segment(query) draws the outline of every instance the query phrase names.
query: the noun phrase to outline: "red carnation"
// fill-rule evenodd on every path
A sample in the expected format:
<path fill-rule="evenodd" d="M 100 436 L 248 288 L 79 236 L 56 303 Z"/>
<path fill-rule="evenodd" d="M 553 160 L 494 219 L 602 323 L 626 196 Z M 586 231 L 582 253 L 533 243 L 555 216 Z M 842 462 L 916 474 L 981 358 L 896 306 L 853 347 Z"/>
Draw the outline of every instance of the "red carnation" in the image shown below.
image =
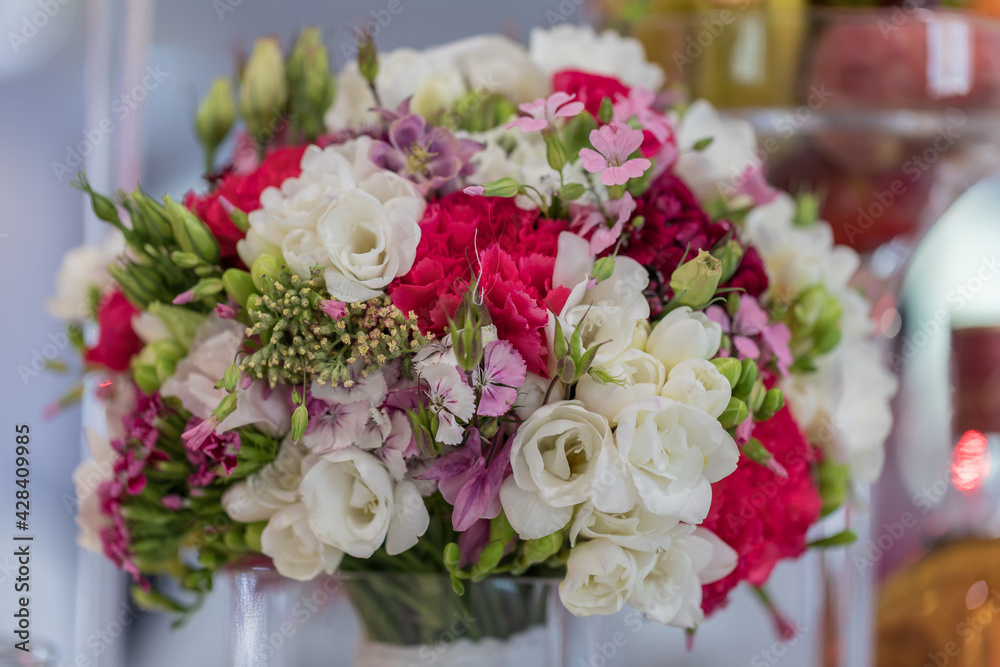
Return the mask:
<path fill-rule="evenodd" d="M 120 291 L 113 291 L 104 298 L 97 312 L 99 327 L 99 338 L 96 346 L 86 351 L 84 357 L 86 361 L 102 365 L 114 371 L 123 371 L 128 368 L 131 357 L 140 351 L 144 344 L 134 331 L 131 324 L 132 317 L 139 312 L 125 297 Z"/>
<path fill-rule="evenodd" d="M 813 451 L 786 406 L 769 420 L 756 424 L 753 433 L 788 472 L 788 479 L 782 479 L 766 468 L 741 456 L 736 472 L 712 486 L 713 497 L 710 512 L 703 525 L 714 532 L 738 553 L 739 559 L 735 570 L 723 579 L 703 587 L 703 609 L 707 615 L 726 605 L 729 592 L 741 581 L 746 580 L 757 587 L 765 584 L 778 560 L 799 557 L 806 548 L 806 531 L 819 517 L 821 501 L 810 474 L 810 463 L 813 459 Z"/>
<path fill-rule="evenodd" d="M 203 196 L 190 191 L 185 197 L 184 204 L 204 221 L 218 241 L 222 258 L 234 257 L 236 253 L 236 242 L 245 236 L 235 225 L 220 201 L 223 197 L 233 206 L 247 213 L 260 208 L 259 199 L 264 189 L 271 186 L 278 187 L 288 178 L 298 176 L 301 172 L 300 165 L 305 146 L 277 149 L 267 154 L 257 168 L 249 173 L 229 172 L 220 178 L 217 189 Z"/>
<path fill-rule="evenodd" d="M 547 375 L 544 330 L 548 317 L 546 299 L 552 289 L 551 283 L 559 233 L 568 229 L 568 222 L 540 218 L 538 210 L 526 211 L 518 208 L 512 199 L 470 196 L 459 191 L 429 203 L 421 222 L 421 237 L 412 271 L 391 285 L 389 292 L 394 304 L 404 312 L 416 312 L 421 331 L 440 335 L 446 332 L 449 316 L 454 314 L 475 273 L 479 276 L 485 304 L 501 339 L 510 341 L 522 356 L 532 372 Z"/>
<path fill-rule="evenodd" d="M 615 103 L 619 96 L 624 97 L 628 95 L 630 88 L 616 78 L 574 70 L 563 70 L 553 74 L 552 81 L 553 92 L 564 92 L 575 95 L 577 99 L 583 103 L 586 110 L 596 117 L 603 99 L 608 96 Z"/>

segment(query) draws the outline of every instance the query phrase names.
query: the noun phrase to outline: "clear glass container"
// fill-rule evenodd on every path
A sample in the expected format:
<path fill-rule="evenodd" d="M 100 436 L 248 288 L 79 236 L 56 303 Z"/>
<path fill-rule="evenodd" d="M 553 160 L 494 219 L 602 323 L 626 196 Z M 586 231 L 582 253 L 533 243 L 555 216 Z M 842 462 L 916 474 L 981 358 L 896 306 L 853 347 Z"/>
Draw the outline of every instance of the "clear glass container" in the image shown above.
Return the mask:
<path fill-rule="evenodd" d="M 478 582 L 466 582 L 463 596 L 455 595 L 448 575 L 408 573 L 347 573 L 303 583 L 283 578 L 266 564 L 233 571 L 228 665 L 244 667 L 348 667 L 409 667 L 413 665 L 507 667 L 554 667 L 598 664 L 608 667 L 625 664 L 624 643 L 614 644 L 618 617 L 573 618 L 558 599 L 558 579 L 495 577 Z M 344 643 L 344 627 L 356 627 L 353 647 Z"/>

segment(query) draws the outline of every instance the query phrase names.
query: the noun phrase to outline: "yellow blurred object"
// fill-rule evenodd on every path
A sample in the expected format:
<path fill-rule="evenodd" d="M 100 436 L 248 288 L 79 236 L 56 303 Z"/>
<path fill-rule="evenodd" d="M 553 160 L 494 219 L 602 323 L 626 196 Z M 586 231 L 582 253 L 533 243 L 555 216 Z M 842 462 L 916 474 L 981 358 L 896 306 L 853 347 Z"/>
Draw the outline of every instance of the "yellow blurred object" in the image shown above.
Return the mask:
<path fill-rule="evenodd" d="M 1000 0 L 971 0 L 968 7 L 972 12 L 987 16 L 996 17 L 1000 17 Z"/>
<path fill-rule="evenodd" d="M 664 67 L 669 83 L 687 83 L 693 98 L 705 97 L 718 107 L 776 107 L 793 106 L 796 98 L 795 85 L 808 23 L 806 0 L 650 0 L 647 17 L 632 26 L 634 35 L 645 45 L 649 59 Z"/>
<path fill-rule="evenodd" d="M 942 544 L 913 565 L 895 574 L 884 583 L 878 603 L 876 667 L 907 667 L 929 665 L 956 667 L 997 667 L 1000 663 L 1000 539 L 964 539 Z"/>

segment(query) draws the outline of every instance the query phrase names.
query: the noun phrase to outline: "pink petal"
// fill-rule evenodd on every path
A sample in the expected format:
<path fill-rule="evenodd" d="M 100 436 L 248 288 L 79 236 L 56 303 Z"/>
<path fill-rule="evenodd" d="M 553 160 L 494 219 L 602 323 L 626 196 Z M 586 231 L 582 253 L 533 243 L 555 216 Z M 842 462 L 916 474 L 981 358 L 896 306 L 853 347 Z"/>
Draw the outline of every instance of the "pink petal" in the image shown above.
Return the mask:
<path fill-rule="evenodd" d="M 762 342 L 770 353 L 774 356 L 779 372 L 783 375 L 787 375 L 789 367 L 793 363 L 793 358 L 790 349 L 789 344 L 791 336 L 790 330 L 785 323 L 777 323 L 768 326 L 762 331 L 761 336 Z"/>
<path fill-rule="evenodd" d="M 481 416 L 498 417 L 504 415 L 511 407 L 517 398 L 517 390 L 513 388 L 496 385 L 488 385 L 483 388 L 477 412 Z"/>
<path fill-rule="evenodd" d="M 518 388 L 522 386 L 526 377 L 527 367 L 522 357 L 510 342 L 505 340 L 498 340 L 485 345 L 484 356 L 486 374 L 491 383 L 504 385 L 509 387 Z"/>
<path fill-rule="evenodd" d="M 554 113 L 555 117 L 571 117 L 580 114 L 585 108 L 583 102 L 572 102 L 561 107 Z"/>
<path fill-rule="evenodd" d="M 176 297 L 172 301 L 173 305 L 181 305 L 186 304 L 192 302 L 194 297 L 193 290 L 189 289 L 181 293 Z"/>
<path fill-rule="evenodd" d="M 511 129 L 518 126 L 522 132 L 527 133 L 543 130 L 548 126 L 548 121 L 543 118 L 520 117 L 506 124 L 505 129 Z"/>
<path fill-rule="evenodd" d="M 611 126 L 605 126 L 598 129 L 592 130 L 589 135 L 590 142 L 597 151 L 605 156 L 611 155 L 613 151 L 613 147 L 612 140 L 614 136 L 614 132 Z M 581 158 L 583 154 L 583 151 L 588 149 L 581 149 Z"/>
<path fill-rule="evenodd" d="M 733 319 L 733 325 L 736 331 L 747 336 L 754 336 L 762 332 L 768 323 L 768 315 L 760 306 L 756 299 L 746 294 L 741 296 L 739 309 Z"/>
<path fill-rule="evenodd" d="M 620 185 L 625 184 L 630 178 L 629 171 L 622 167 L 607 167 L 601 174 L 601 181 L 605 186 Z"/>
<path fill-rule="evenodd" d="M 485 473 L 485 460 L 480 456 L 466 483 L 462 487 L 455 498 L 453 515 L 452 519 L 455 530 L 460 531 L 467 530 L 476 521 L 481 518 L 488 505 L 493 490 Z"/>
<path fill-rule="evenodd" d="M 476 185 L 478 186 L 469 186 L 464 189 L 463 192 L 468 195 L 475 196 L 484 196 L 485 192 L 485 188 L 482 186 Z"/>
<path fill-rule="evenodd" d="M 720 325 L 724 333 L 730 333 L 730 320 L 724 308 L 717 305 L 713 305 L 704 310 L 705 314 L 708 319 L 717 323 Z"/>
<path fill-rule="evenodd" d="M 747 358 L 756 359 L 760 357 L 760 351 L 758 346 L 751 339 L 744 336 L 734 336 L 733 343 L 737 353 L 738 358 L 742 360 Z"/>
<path fill-rule="evenodd" d="M 615 244 L 621 234 L 623 227 L 623 223 L 620 219 L 611 229 L 603 226 L 596 229 L 590 240 L 590 248 L 592 253 L 596 255 Z"/>
<path fill-rule="evenodd" d="M 543 98 L 537 98 L 534 101 L 520 104 L 518 107 L 520 111 L 535 118 L 543 117 L 546 107 L 547 100 Z"/>
<path fill-rule="evenodd" d="M 586 148 L 581 148 L 579 153 L 583 167 L 588 171 L 592 173 L 596 173 L 600 172 L 608 166 L 606 158 L 602 155 L 593 150 Z"/>
<path fill-rule="evenodd" d="M 644 138 L 642 131 L 630 127 L 624 124 L 615 124 L 617 127 L 615 144 L 616 146 L 616 152 L 623 156 L 628 156 L 635 152 L 642 145 Z"/>

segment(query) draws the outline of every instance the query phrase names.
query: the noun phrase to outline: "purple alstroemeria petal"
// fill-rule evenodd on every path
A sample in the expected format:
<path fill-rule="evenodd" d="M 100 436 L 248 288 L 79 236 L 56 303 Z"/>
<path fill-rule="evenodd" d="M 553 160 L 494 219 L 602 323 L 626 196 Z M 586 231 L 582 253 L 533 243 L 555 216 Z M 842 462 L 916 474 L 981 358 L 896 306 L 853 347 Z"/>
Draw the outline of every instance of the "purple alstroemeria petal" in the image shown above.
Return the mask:
<path fill-rule="evenodd" d="M 488 478 L 484 459 L 480 456 L 465 482 L 461 487 L 454 501 L 453 526 L 458 532 L 466 530 L 476 521 L 481 518 L 489 505 L 493 491 Z"/>

